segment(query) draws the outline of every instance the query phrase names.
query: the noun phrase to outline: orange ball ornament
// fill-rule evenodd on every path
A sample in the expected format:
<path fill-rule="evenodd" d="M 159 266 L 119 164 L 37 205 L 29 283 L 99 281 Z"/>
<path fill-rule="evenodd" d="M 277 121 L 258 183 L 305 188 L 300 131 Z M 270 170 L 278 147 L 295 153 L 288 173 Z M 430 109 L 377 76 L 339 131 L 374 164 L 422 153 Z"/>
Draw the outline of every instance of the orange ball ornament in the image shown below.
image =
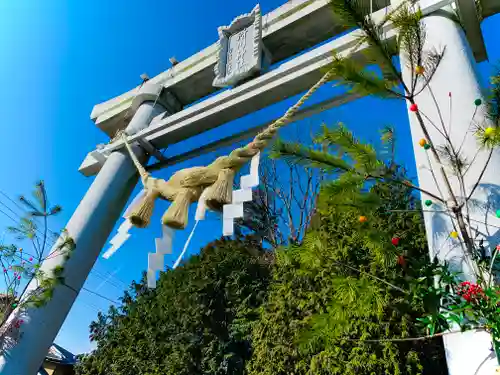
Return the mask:
<path fill-rule="evenodd" d="M 358 220 L 359 220 L 360 223 L 364 223 L 368 221 L 368 218 L 365 216 L 360 216 Z"/>
<path fill-rule="evenodd" d="M 423 147 L 427 144 L 427 140 L 423 138 L 419 140 L 419 144 L 422 148 Z"/>
<path fill-rule="evenodd" d="M 417 75 L 421 75 L 425 72 L 425 68 L 422 66 L 417 66 L 415 69 L 415 71 Z"/>

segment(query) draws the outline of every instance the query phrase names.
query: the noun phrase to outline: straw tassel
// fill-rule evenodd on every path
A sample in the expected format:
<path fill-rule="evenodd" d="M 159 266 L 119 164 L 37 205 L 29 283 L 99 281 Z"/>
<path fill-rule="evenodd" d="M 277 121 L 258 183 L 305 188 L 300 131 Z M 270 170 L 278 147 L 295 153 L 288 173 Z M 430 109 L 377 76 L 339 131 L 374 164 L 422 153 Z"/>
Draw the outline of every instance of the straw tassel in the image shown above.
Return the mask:
<path fill-rule="evenodd" d="M 176 195 L 173 201 L 163 216 L 162 221 L 163 225 L 165 225 L 175 229 L 183 229 L 187 226 L 188 220 L 188 213 L 189 207 L 193 200 L 193 192 L 189 189 L 186 188 L 179 191 Z"/>
<path fill-rule="evenodd" d="M 139 228 L 143 228 L 147 227 L 150 223 L 154 207 L 155 201 L 160 195 L 157 190 L 147 189 L 146 193 L 142 199 L 132 211 L 129 217 L 130 222 L 135 226 Z"/>
<path fill-rule="evenodd" d="M 223 205 L 231 203 L 232 199 L 233 186 L 235 174 L 235 170 L 227 168 L 229 169 L 222 169 L 219 173 L 218 177 L 214 184 L 206 188 L 207 189 L 206 196 L 206 204 L 211 210 L 218 211 L 222 211 Z"/>

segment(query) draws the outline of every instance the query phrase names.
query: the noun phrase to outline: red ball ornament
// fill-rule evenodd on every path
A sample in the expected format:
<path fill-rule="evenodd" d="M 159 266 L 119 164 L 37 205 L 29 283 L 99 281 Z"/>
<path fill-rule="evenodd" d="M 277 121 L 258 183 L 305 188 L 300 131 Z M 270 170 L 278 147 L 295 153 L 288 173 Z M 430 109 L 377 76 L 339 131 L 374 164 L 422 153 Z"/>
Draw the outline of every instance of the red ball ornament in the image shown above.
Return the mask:
<path fill-rule="evenodd" d="M 400 238 L 396 237 L 395 237 L 391 239 L 391 243 L 395 246 L 399 245 L 400 241 Z"/>
<path fill-rule="evenodd" d="M 30 257 L 29 260 L 30 262 L 33 261 L 33 257 Z"/>
<path fill-rule="evenodd" d="M 401 266 L 405 266 L 406 265 L 406 261 L 403 255 L 399 255 L 397 258 L 397 264 Z"/>
<path fill-rule="evenodd" d="M 416 104 L 412 104 L 409 108 L 410 111 L 413 112 L 417 112 L 418 110 L 418 105 Z"/>

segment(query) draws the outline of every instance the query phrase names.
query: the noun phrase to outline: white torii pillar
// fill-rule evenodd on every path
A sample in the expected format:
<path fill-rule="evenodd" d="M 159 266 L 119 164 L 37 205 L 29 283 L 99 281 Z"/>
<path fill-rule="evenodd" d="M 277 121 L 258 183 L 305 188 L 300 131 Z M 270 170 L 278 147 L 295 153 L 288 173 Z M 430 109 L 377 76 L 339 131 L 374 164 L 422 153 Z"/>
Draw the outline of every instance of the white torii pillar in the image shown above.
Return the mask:
<path fill-rule="evenodd" d="M 65 284 L 55 288 L 53 297 L 45 307 L 28 309 L 22 316 L 24 323 L 21 327 L 21 334 L 17 343 L 12 348 L 5 348 L 6 352 L 0 358 L 0 374 L 5 375 L 33 375 L 37 373 L 64 321 L 87 278 L 104 244 L 138 180 L 138 174 L 126 150 L 124 149 L 110 154 L 66 226 L 69 236 L 75 241 L 76 247 L 70 259 L 65 262 L 63 256 L 53 256 L 42 263 L 41 270 L 48 272 L 60 264 L 64 267 Z M 142 87 L 136 98 L 148 101 L 137 103 L 137 109 L 126 130 L 129 135 L 141 130 L 148 126 L 154 116 L 165 110 L 159 99 L 157 103 L 150 101 L 151 95 L 159 96 L 162 90 L 161 86 L 148 83 Z M 147 160 L 144 153 L 139 147 L 134 145 L 137 156 L 143 161 Z M 37 287 L 36 281 L 32 281 L 26 291 L 32 290 Z"/>
<path fill-rule="evenodd" d="M 423 18 L 426 29 L 426 49 L 435 48 L 439 50 L 446 47 L 444 57 L 430 84 L 447 128 L 450 120 L 449 92 L 452 96 L 451 129 L 451 140 L 457 148 L 466 134 L 462 153 L 468 161 L 472 160 L 478 147 L 478 143 L 474 135 L 474 129 L 470 122 L 476 108 L 474 101 L 482 96 L 471 51 L 460 25 L 452 20 L 452 8 L 448 7 Z M 449 375 L 478 375 L 493 374 L 497 364 L 496 358 L 491 351 L 491 336 L 485 332 L 469 332 L 444 336 L 444 341 Z M 447 215 L 437 213 L 425 212 L 424 216 L 427 235 L 431 256 L 437 255 L 440 260 L 446 260 L 455 265 L 463 266 L 463 256 L 460 248 L 452 246 L 459 243 L 449 238 L 450 232 L 454 230 Z M 439 196 L 442 191 L 445 199 L 449 199 L 445 186 L 439 175 L 438 166 L 434 161 L 431 153 L 419 146 L 418 141 L 424 137 L 414 113 L 409 112 L 412 139 L 417 167 L 419 184 L 422 188 Z M 471 217 L 485 241 L 485 246 L 495 249 L 498 238 L 498 229 L 481 223 L 500 225 L 499 220 L 495 216 L 496 208 L 491 207 L 489 213 L 479 210 L 471 210 Z M 484 188 L 489 184 L 500 188 L 500 154 L 495 152 L 482 179 L 482 185 L 476 191 L 473 197 L 483 202 L 488 202 L 488 190 Z M 426 88 L 416 99 L 419 109 L 440 128 L 440 118 L 430 90 Z M 486 160 L 487 152 L 482 152 L 476 158 L 473 166 L 466 176 L 465 185 L 468 194 L 478 178 Z M 444 139 L 434 127 L 426 121 L 428 130 L 436 145 L 444 144 Z M 405 63 L 405 56 L 400 56 L 403 75 L 407 82 L 411 82 L 410 72 Z M 484 105 L 479 107 L 475 118 L 479 124 L 486 120 Z M 449 172 L 456 195 L 462 196 L 457 180 Z M 471 280 L 475 278 L 471 271 L 463 267 L 465 276 Z M 430 159 L 436 176 L 436 181 L 430 172 L 428 159 Z M 435 203 L 430 209 L 444 209 Z M 433 199 L 423 194 L 422 199 Z"/>

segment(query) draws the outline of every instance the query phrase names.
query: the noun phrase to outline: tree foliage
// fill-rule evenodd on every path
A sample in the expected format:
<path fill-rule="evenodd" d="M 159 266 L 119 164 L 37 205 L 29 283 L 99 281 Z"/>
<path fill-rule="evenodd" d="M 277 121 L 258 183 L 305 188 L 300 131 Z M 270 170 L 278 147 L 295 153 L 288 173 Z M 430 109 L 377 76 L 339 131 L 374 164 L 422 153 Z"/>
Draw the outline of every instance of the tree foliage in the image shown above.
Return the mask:
<path fill-rule="evenodd" d="M 425 329 L 418 326 L 416 319 L 423 313 L 423 304 L 412 289 L 413 281 L 426 272 L 429 261 L 422 216 L 417 210 L 420 204 L 404 185 L 378 181 L 370 185 L 364 176 L 353 172 L 359 168 L 368 173 L 381 173 L 396 180 L 404 178 L 404 171 L 391 162 L 387 165 L 378 159 L 372 147 L 359 143 L 344 127 L 334 130 L 325 129 L 324 140 L 330 140 L 333 147 L 347 149 L 349 158 L 338 158 L 332 153 L 316 150 L 309 150 L 296 145 L 278 145 L 276 150 L 295 149 L 293 160 L 314 165 L 334 173 L 343 172 L 340 177 L 325 184 L 322 190 L 313 228 L 307 233 L 302 245 L 280 250 L 277 255 L 272 285 L 267 301 L 261 308 L 261 318 L 254 328 L 252 338 L 255 353 L 248 367 L 250 375 L 263 374 L 445 374 L 446 368 L 440 339 L 429 342 L 365 342 L 369 340 L 416 337 L 426 333 Z M 365 223 L 359 221 L 360 214 L 369 220 Z M 400 241 L 396 247 L 391 241 L 396 238 Z M 427 288 L 433 285 L 429 278 Z"/>
<path fill-rule="evenodd" d="M 246 239 L 236 240 L 220 239 L 206 246 L 200 253 L 176 269 L 162 273 L 156 289 L 148 291 L 144 280 L 133 284 L 130 291 L 125 293 L 120 308 L 111 307 L 107 314 L 99 314 L 97 320 L 91 324 L 91 337 L 97 344 L 97 349 L 92 353 L 83 357 L 77 368 L 77 374 L 83 375 L 196 374 L 242 374 L 246 361 L 251 357 L 250 329 L 257 316 L 257 308 L 263 301 L 270 278 L 270 266 L 267 254 L 256 244 Z"/>

